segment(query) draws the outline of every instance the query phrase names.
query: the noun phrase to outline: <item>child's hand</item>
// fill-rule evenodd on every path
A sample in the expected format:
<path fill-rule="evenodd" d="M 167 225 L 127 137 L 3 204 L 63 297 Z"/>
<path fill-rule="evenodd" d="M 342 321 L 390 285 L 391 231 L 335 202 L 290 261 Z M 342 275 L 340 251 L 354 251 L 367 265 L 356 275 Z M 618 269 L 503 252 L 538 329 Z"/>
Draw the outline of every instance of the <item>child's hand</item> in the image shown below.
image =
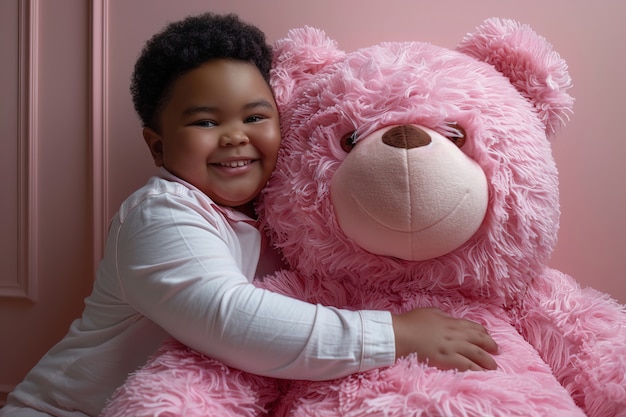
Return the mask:
<path fill-rule="evenodd" d="M 468 320 L 454 318 L 435 308 L 419 308 L 403 314 L 393 316 L 393 325 L 396 343 L 396 358 L 415 352 L 419 361 L 443 370 L 456 369 L 460 371 L 473 370 L 495 370 L 498 366 L 490 354 L 497 354 L 498 346 L 482 325 Z"/>

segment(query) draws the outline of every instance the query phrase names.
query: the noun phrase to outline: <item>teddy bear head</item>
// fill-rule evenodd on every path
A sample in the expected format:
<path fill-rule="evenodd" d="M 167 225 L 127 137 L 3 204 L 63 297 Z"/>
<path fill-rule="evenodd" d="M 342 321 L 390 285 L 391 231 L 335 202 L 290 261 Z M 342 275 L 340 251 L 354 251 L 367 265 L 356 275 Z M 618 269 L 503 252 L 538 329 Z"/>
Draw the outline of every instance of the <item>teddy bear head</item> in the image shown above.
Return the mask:
<path fill-rule="evenodd" d="M 557 129 L 566 122 L 574 100 L 565 91 L 572 85 L 565 63 L 546 41 L 528 27 L 511 20 L 488 19 L 453 50 L 421 42 L 388 42 L 345 53 L 323 31 L 308 27 L 291 30 L 286 38 L 276 42 L 271 82 L 280 111 L 283 140 L 275 171 L 257 206 L 263 226 L 291 268 L 306 276 L 321 302 L 341 303 L 360 308 L 367 304 L 365 293 L 399 301 L 419 292 L 450 292 L 506 303 L 512 301 L 542 271 L 555 245 L 559 217 L 557 172 L 551 152 L 551 142 Z"/>

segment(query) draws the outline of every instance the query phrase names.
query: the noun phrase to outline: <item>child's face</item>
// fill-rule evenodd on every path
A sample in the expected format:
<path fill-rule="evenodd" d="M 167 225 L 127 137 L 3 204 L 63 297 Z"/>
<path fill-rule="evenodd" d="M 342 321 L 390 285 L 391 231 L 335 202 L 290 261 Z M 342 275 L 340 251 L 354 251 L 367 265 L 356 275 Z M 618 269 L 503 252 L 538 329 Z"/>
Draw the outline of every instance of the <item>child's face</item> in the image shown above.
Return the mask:
<path fill-rule="evenodd" d="M 281 138 L 278 113 L 271 90 L 256 67 L 250 63 L 234 60 L 218 59 L 210 61 L 178 78 L 172 86 L 171 93 L 160 115 L 160 133 L 145 127 L 143 136 L 151 150 L 156 165 L 165 167 L 169 171 L 198 188 L 218 204 L 233 207 L 240 206 L 254 199 L 265 185 L 274 169 Z"/>

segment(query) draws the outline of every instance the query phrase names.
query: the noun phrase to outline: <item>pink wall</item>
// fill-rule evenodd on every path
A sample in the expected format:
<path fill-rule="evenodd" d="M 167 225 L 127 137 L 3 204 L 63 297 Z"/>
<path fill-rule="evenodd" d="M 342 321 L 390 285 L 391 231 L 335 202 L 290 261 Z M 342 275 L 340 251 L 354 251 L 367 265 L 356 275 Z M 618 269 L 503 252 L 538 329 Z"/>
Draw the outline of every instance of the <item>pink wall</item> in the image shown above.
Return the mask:
<path fill-rule="evenodd" d="M 254 4 L 246 0 L 194 1 L 137 0 L 130 2 L 113 1 L 110 6 L 111 20 L 120 23 L 110 34 L 110 51 L 116 59 L 111 69 L 110 104 L 111 151 L 113 159 L 120 161 L 120 169 L 112 176 L 109 210 L 113 211 L 124 196 L 141 183 L 152 169 L 139 135 L 139 127 L 130 105 L 127 88 L 132 63 L 143 41 L 166 22 L 200 11 L 234 12 L 261 27 L 272 41 L 284 36 L 289 28 L 307 25 L 322 28 L 345 49 L 349 50 L 386 40 L 421 40 L 452 48 L 464 35 L 490 16 L 513 18 L 530 25 L 552 43 L 569 64 L 574 83 L 572 94 L 576 97 L 575 114 L 569 124 L 558 136 L 554 151 L 561 175 L 562 216 L 560 238 L 551 265 L 573 276 L 582 283 L 610 293 L 622 302 L 626 302 L 626 199 L 623 183 L 626 176 L 626 140 L 622 139 L 621 122 L 626 111 L 626 55 L 623 51 L 626 28 L 622 21 L 626 14 L 626 3 L 609 0 L 591 2 L 584 0 L 529 0 L 522 2 L 446 0 L 432 1 L 400 0 L 371 0 L 296 2 L 288 0 L 269 0 Z M 152 13 L 143 13 L 149 7 Z"/>
<path fill-rule="evenodd" d="M 93 277 L 90 189 L 89 126 L 90 112 L 88 103 L 89 85 L 88 3 L 83 0 L 64 0 L 63 4 L 36 0 L 1 0 L 0 5 L 0 127 L 3 191 L 0 213 L 1 228 L 0 240 L 0 406 L 7 394 L 46 350 L 66 332 L 69 324 L 82 311 L 82 300 L 90 290 Z"/>

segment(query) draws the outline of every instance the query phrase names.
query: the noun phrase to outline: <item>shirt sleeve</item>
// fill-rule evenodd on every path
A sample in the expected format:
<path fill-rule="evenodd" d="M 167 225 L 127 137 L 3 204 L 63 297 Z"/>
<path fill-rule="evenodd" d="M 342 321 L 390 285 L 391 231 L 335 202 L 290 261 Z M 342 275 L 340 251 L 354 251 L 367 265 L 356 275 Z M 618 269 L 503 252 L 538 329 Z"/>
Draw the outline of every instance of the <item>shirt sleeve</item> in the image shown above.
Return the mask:
<path fill-rule="evenodd" d="M 395 357 L 395 345 L 390 313 L 379 311 L 349 311 L 311 304 L 255 287 L 242 273 L 218 223 L 209 221 L 199 209 L 184 199 L 162 194 L 139 206 L 127 215 L 116 236 L 117 272 L 126 302 L 183 343 L 230 366 L 259 375 L 292 379 L 325 380 L 393 364 Z"/>

